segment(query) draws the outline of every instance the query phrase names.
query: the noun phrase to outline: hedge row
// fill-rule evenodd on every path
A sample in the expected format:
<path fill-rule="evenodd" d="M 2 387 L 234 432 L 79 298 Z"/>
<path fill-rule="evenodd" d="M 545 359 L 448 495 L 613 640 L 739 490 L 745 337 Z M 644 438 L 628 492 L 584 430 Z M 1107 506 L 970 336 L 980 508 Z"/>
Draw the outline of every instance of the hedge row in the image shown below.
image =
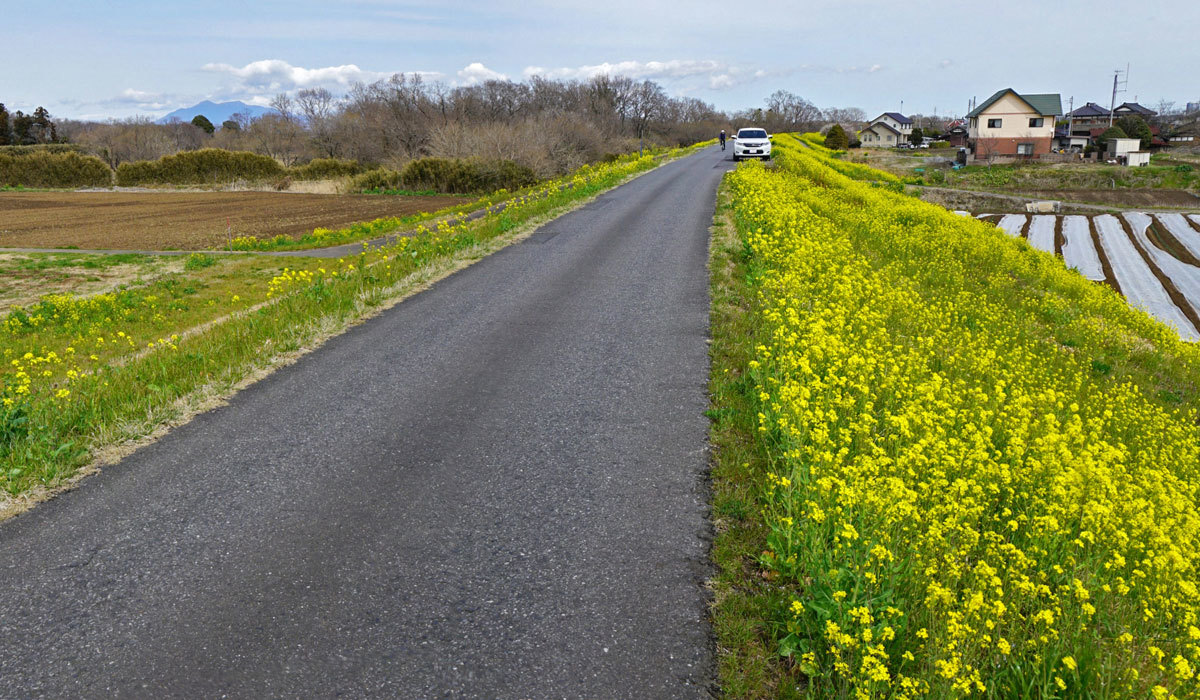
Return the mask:
<path fill-rule="evenodd" d="M 116 178 L 118 186 L 158 184 L 186 185 L 191 184 L 221 184 L 244 180 L 256 181 L 283 177 L 288 171 L 271 157 L 243 151 L 229 151 L 221 149 L 201 149 L 194 151 L 184 151 L 152 161 L 123 162 L 117 169 Z"/>
<path fill-rule="evenodd" d="M 319 180 L 353 176 L 365 172 L 368 168 L 357 161 L 332 158 L 317 158 L 306 164 L 290 168 L 287 175 L 298 180 Z"/>
<path fill-rule="evenodd" d="M 0 154 L 13 156 L 28 155 L 39 153 L 67 153 L 71 152 L 84 153 L 83 147 L 78 144 L 56 143 L 49 144 L 13 145 L 4 145 L 0 146 Z"/>
<path fill-rule="evenodd" d="M 500 189 L 515 190 L 535 184 L 539 180 L 531 169 L 511 161 L 488 161 L 432 158 L 413 160 L 399 172 L 386 169 L 373 170 L 355 177 L 352 183 L 353 188 L 360 191 L 374 190 L 379 191 L 404 189 L 417 191 L 426 190 L 460 194 L 495 191 Z"/>
<path fill-rule="evenodd" d="M 0 187 L 64 188 L 87 187 L 107 187 L 112 185 L 112 170 L 101 159 L 71 151 L 59 152 L 46 149 L 32 151 L 25 155 L 12 155 L 0 151 Z"/>

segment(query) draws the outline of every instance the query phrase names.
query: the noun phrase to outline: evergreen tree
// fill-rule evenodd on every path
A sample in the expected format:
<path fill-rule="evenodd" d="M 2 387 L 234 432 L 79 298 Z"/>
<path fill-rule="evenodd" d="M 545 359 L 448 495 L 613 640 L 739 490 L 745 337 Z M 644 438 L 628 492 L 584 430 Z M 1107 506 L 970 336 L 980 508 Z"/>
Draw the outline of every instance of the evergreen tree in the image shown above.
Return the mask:
<path fill-rule="evenodd" d="M 19 110 L 12 115 L 12 130 L 13 134 L 12 143 L 16 145 L 30 145 L 37 142 L 33 134 L 34 125 L 32 117 Z"/>
<path fill-rule="evenodd" d="M 829 130 L 824 143 L 825 147 L 834 150 L 845 150 L 849 144 L 847 135 L 841 124 L 836 124 Z"/>
<path fill-rule="evenodd" d="M 8 145 L 12 143 L 10 120 L 9 114 L 3 103 L 0 103 L 0 145 Z"/>
<path fill-rule="evenodd" d="M 1115 124 L 1130 138 L 1138 138 L 1141 140 L 1140 149 L 1148 149 L 1153 139 L 1153 135 L 1148 124 L 1139 116 L 1133 115 L 1120 118 Z"/>
<path fill-rule="evenodd" d="M 192 125 L 203 130 L 207 134 L 211 135 L 215 132 L 215 127 L 209 119 L 203 115 L 196 115 L 191 121 Z"/>
<path fill-rule="evenodd" d="M 49 112 L 43 107 L 39 106 L 34 112 L 32 116 L 32 128 L 30 132 L 35 143 L 52 143 L 57 141 L 57 135 L 56 126 L 50 118 Z"/>
<path fill-rule="evenodd" d="M 912 132 L 909 137 L 909 141 L 914 145 L 921 145 L 924 135 L 922 128 L 917 127 L 912 130 Z"/>
<path fill-rule="evenodd" d="M 1096 145 L 1099 150 L 1103 151 L 1107 150 L 1107 145 L 1108 141 L 1114 138 L 1128 138 L 1126 132 L 1117 125 L 1108 129 L 1096 138 Z"/>
<path fill-rule="evenodd" d="M 237 121 L 230 119 L 223 122 L 221 126 L 221 130 L 226 130 L 232 132 L 239 132 L 241 128 Z"/>

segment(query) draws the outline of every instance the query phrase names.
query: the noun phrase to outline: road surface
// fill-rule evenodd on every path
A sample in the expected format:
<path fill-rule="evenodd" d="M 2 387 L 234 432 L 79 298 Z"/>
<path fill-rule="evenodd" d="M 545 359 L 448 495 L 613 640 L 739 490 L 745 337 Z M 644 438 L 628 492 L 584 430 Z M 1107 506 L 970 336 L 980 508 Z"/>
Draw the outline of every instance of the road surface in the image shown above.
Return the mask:
<path fill-rule="evenodd" d="M 66 494 L 0 526 L 0 697 L 126 697 L 683 698 L 708 697 L 715 672 L 702 583 L 708 574 L 706 501 L 707 243 L 718 179 L 733 164 L 715 149 L 652 171 L 339 337 Z"/>

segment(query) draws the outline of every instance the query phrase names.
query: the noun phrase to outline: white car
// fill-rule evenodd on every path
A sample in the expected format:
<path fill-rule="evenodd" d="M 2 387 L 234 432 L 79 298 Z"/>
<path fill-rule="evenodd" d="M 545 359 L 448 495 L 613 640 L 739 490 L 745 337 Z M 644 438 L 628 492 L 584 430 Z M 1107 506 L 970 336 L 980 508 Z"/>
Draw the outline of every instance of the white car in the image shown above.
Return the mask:
<path fill-rule="evenodd" d="M 735 161 L 750 157 L 757 157 L 767 161 L 771 156 L 771 144 L 770 137 L 764 129 L 756 128 L 744 128 L 739 130 L 733 139 L 733 157 Z"/>

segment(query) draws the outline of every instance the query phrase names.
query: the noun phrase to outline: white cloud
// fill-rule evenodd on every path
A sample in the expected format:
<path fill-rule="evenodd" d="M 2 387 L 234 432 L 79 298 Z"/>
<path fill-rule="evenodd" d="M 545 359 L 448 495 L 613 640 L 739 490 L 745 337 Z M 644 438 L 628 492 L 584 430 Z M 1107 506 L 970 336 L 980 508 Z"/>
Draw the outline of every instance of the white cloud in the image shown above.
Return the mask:
<path fill-rule="evenodd" d="M 465 67 L 457 72 L 458 77 L 461 84 L 468 85 L 475 85 L 490 80 L 507 80 L 507 75 L 490 69 L 479 62 L 474 62 Z"/>
<path fill-rule="evenodd" d="M 393 73 L 365 70 L 353 64 L 308 69 L 292 65 L 283 60 L 269 59 L 252 62 L 240 68 L 224 63 L 210 63 L 203 66 L 203 70 L 224 74 L 237 79 L 239 88 L 251 93 L 262 95 L 314 87 L 345 88 L 356 82 L 370 82 L 388 77 Z"/>
<path fill-rule="evenodd" d="M 159 110 L 164 109 L 175 103 L 171 96 L 128 88 L 107 102 L 112 104 L 133 106 L 138 109 L 147 110 Z"/>

